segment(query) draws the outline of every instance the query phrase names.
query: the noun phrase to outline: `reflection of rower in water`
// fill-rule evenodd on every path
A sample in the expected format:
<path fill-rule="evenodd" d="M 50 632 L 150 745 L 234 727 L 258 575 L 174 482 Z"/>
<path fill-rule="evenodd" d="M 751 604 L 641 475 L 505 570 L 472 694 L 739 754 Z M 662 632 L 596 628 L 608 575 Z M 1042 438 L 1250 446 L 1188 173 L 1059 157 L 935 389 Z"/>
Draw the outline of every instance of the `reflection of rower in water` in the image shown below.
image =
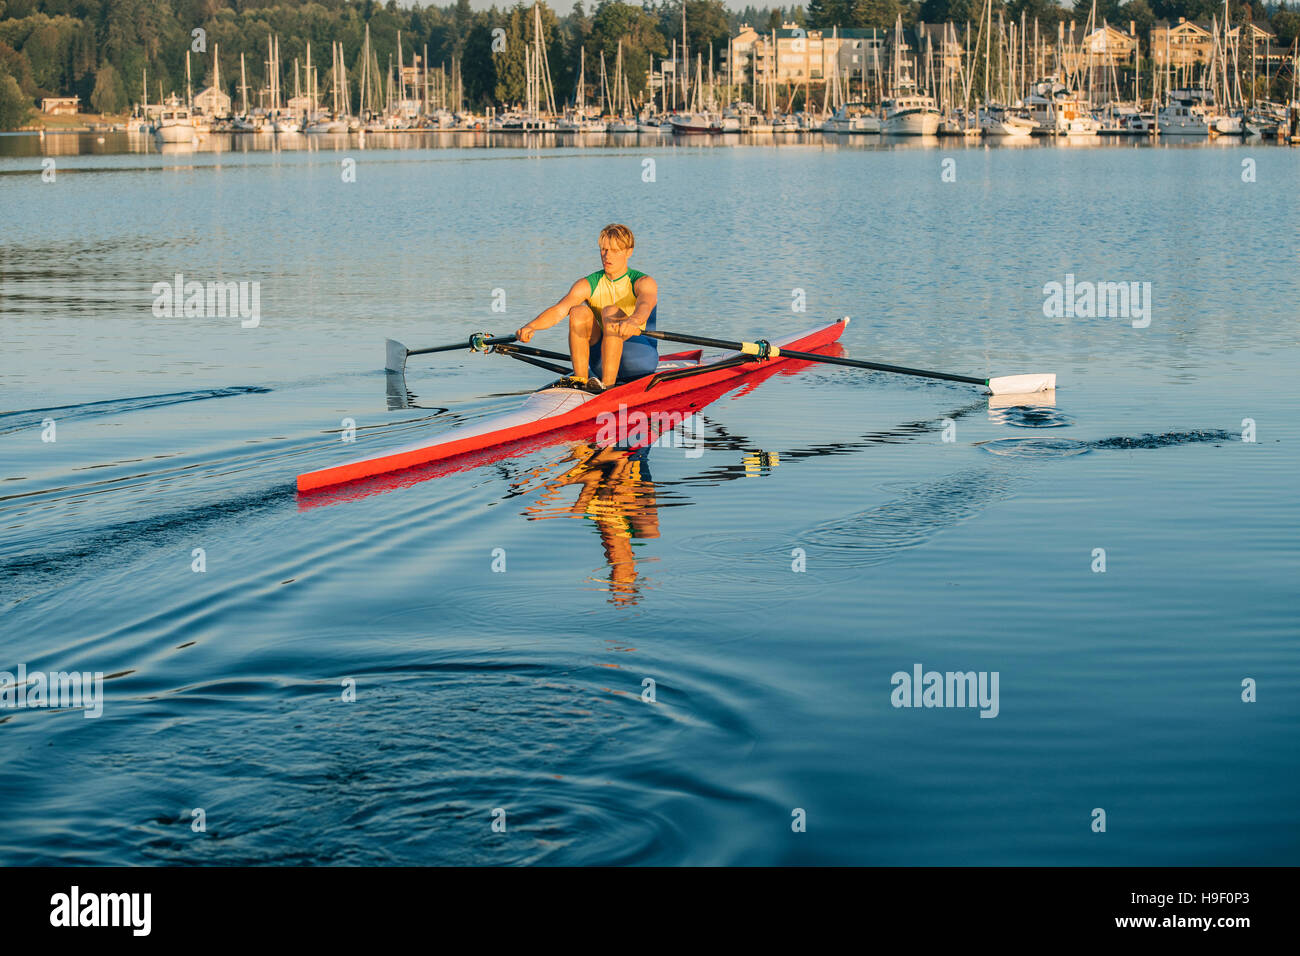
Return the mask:
<path fill-rule="evenodd" d="M 611 602 L 618 604 L 635 604 L 639 597 L 633 538 L 659 538 L 657 503 L 648 467 L 648 445 L 630 452 L 625 448 L 581 444 L 574 447 L 572 456 L 579 462 L 562 474 L 546 482 L 545 486 L 550 492 L 569 485 L 580 485 L 577 499 L 569 509 L 570 514 L 588 517 L 596 523 L 610 570 Z"/>

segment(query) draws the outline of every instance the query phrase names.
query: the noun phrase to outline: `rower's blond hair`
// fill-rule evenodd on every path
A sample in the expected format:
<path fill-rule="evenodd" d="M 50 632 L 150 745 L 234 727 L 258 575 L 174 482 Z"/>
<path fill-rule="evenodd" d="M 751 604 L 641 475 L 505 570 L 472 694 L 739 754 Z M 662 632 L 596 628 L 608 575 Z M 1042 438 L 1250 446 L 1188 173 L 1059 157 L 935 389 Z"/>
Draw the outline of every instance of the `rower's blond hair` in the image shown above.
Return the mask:
<path fill-rule="evenodd" d="M 634 248 L 635 242 L 632 231 L 625 225 L 615 223 L 608 225 L 601 230 L 598 240 L 609 240 L 611 244 L 624 248 L 630 249 Z"/>

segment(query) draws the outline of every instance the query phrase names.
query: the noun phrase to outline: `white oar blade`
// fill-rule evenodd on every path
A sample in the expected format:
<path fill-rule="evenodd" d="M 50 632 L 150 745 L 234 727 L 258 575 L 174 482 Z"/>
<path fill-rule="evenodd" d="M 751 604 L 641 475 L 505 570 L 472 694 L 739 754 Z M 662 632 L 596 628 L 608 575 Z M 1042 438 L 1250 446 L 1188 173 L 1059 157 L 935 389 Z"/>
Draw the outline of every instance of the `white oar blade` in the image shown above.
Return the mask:
<path fill-rule="evenodd" d="M 1006 376 L 990 379 L 988 386 L 993 395 L 1017 394 L 1024 394 L 1054 390 L 1056 386 L 1056 376 L 1053 372 L 1044 374 L 1030 374 Z"/>
<path fill-rule="evenodd" d="M 395 340 L 387 339 L 385 344 L 386 350 L 386 371 L 397 372 L 403 372 L 408 352 L 407 348 L 401 343 Z"/>

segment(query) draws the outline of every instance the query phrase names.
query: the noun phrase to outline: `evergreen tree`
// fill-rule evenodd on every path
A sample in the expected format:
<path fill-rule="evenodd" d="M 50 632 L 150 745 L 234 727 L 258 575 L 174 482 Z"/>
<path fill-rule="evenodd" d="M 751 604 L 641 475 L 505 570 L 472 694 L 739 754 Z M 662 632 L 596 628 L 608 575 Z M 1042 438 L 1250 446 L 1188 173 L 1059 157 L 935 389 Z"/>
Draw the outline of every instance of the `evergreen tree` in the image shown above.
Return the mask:
<path fill-rule="evenodd" d="M 851 26 L 858 27 L 892 28 L 900 14 L 903 10 L 899 0 L 854 0 L 852 7 L 851 20 Z"/>
<path fill-rule="evenodd" d="M 128 106 L 125 88 L 121 78 L 117 71 L 111 64 L 105 63 L 96 73 L 94 89 L 90 97 L 90 104 L 96 112 L 103 114 L 113 114 L 123 111 Z"/>
<path fill-rule="evenodd" d="M 26 123 L 31 113 L 32 102 L 23 92 L 14 78 L 8 72 L 0 71 L 0 130 L 14 130 Z"/>
<path fill-rule="evenodd" d="M 829 30 L 832 26 L 845 27 L 851 24 L 853 1 L 849 0 L 810 0 L 806 10 L 806 20 L 809 28 Z"/>

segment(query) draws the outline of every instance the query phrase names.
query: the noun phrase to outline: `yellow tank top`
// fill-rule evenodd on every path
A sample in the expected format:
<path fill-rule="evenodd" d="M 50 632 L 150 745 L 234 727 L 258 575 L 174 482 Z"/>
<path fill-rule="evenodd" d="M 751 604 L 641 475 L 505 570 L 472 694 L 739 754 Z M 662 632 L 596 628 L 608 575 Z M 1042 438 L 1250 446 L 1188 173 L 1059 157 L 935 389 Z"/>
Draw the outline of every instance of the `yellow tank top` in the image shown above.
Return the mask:
<path fill-rule="evenodd" d="M 589 294 L 586 300 L 597 317 L 606 306 L 614 305 L 630 316 L 635 309 L 636 302 L 635 283 L 646 274 L 628 268 L 624 275 L 611 281 L 602 269 L 586 277 L 589 285 Z M 652 311 L 645 328 L 654 330 L 657 308 Z"/>

